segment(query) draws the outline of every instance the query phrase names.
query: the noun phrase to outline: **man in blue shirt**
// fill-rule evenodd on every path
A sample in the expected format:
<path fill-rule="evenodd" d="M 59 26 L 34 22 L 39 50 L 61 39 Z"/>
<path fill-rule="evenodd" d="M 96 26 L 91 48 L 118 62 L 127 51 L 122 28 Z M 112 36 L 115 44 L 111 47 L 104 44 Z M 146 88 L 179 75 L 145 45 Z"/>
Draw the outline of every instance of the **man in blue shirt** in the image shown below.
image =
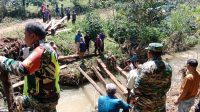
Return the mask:
<path fill-rule="evenodd" d="M 78 30 L 77 35 L 75 37 L 75 42 L 77 49 L 77 54 L 79 50 L 80 39 L 82 36 L 81 32 Z"/>
<path fill-rule="evenodd" d="M 131 106 L 125 102 L 121 100 L 116 98 L 114 95 L 116 92 L 116 85 L 112 83 L 106 85 L 106 89 L 107 95 L 105 96 L 100 96 L 98 100 L 98 112 L 119 112 L 119 111 L 122 107 L 123 111 L 124 112 L 131 108 Z"/>

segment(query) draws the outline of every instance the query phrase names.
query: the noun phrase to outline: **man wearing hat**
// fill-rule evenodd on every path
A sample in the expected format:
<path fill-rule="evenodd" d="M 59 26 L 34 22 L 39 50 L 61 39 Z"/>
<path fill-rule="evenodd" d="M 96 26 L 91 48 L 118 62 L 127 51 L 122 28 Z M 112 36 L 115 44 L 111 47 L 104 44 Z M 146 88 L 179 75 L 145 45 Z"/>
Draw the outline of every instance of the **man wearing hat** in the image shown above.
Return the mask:
<path fill-rule="evenodd" d="M 192 105 L 194 104 L 195 100 L 195 96 L 197 95 L 199 87 L 200 81 L 200 77 L 199 73 L 196 69 L 198 65 L 198 61 L 195 59 L 188 59 L 186 65 L 187 69 L 186 74 L 187 74 L 183 79 L 180 90 L 180 92 L 179 96 L 175 102 L 175 105 L 178 105 L 178 112 L 189 112 Z M 198 110 L 197 108 L 199 108 L 197 104 L 197 106 L 195 111 L 195 112 L 199 112 L 200 111 L 196 111 L 197 110 Z"/>
<path fill-rule="evenodd" d="M 171 67 L 168 63 L 164 62 L 161 57 L 162 53 L 163 45 L 160 43 L 150 43 L 148 47 L 146 49 L 147 51 L 148 61 L 144 63 L 141 67 L 141 72 L 138 72 L 138 74 L 135 80 L 134 89 L 135 96 L 137 97 L 137 100 L 134 106 L 136 106 L 134 108 L 136 112 L 164 112 L 166 111 L 165 108 L 166 94 L 169 89 L 171 85 L 172 68 Z"/>
<path fill-rule="evenodd" d="M 131 108 L 131 106 L 125 102 L 119 99 L 114 96 L 116 92 L 116 85 L 112 83 L 108 83 L 110 84 L 106 84 L 106 89 L 107 95 L 105 96 L 100 96 L 98 100 L 98 112 L 119 112 L 120 109 L 123 109 L 123 112 L 124 112 Z"/>

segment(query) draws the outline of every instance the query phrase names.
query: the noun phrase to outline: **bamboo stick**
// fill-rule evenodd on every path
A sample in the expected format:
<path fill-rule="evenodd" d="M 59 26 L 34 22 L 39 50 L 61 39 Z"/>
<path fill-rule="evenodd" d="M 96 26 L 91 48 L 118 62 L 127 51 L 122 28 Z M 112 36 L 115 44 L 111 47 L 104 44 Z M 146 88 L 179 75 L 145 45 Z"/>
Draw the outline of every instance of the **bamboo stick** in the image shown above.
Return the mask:
<path fill-rule="evenodd" d="M 101 95 L 105 95 L 105 94 L 101 89 L 89 76 L 79 67 L 77 67 L 80 72 L 86 77 L 93 86 Z"/>
<path fill-rule="evenodd" d="M 97 59 L 98 64 L 100 64 L 103 69 L 106 73 L 111 79 L 119 88 L 124 94 L 127 94 L 128 92 L 126 89 L 115 77 L 106 67 L 106 66 L 102 61 L 101 59 Z"/>

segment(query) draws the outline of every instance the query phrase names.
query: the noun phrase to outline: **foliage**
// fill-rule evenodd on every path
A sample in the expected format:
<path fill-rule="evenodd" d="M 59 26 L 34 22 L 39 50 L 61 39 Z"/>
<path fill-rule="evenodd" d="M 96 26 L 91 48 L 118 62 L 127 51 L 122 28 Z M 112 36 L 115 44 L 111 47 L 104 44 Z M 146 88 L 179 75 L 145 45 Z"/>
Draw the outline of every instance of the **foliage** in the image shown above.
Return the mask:
<path fill-rule="evenodd" d="M 97 35 L 98 34 L 102 31 L 103 31 L 103 27 L 101 18 L 100 17 L 98 12 L 92 11 L 94 12 L 90 12 L 86 14 L 83 21 L 82 22 L 82 28 L 84 32 L 87 32 L 88 31 L 91 38 L 94 39 Z"/>
<path fill-rule="evenodd" d="M 172 11 L 170 17 L 169 15 L 168 19 L 166 19 L 167 24 L 171 32 L 177 31 L 184 32 L 191 32 L 191 26 L 193 22 L 194 24 L 195 20 L 194 13 L 192 9 L 193 8 L 187 5 L 183 4 L 182 5 L 178 5 L 176 9 Z"/>

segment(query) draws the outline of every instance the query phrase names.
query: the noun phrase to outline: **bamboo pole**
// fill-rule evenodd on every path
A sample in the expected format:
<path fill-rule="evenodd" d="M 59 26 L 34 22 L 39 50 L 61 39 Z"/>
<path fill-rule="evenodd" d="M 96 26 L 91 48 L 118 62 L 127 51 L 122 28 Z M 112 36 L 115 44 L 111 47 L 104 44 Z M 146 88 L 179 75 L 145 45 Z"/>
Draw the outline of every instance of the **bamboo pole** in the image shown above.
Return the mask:
<path fill-rule="evenodd" d="M 103 69 L 106 73 L 111 79 L 119 88 L 124 94 L 127 94 L 128 92 L 126 89 L 115 77 L 106 67 L 106 66 L 102 61 L 101 59 L 97 59 L 98 64 L 100 64 Z"/>
<path fill-rule="evenodd" d="M 105 95 L 105 94 L 101 89 L 93 80 L 94 79 L 92 79 L 79 67 L 77 67 L 80 72 L 86 77 L 93 86 L 101 95 Z"/>
<path fill-rule="evenodd" d="M 116 69 L 119 73 L 120 72 L 121 75 L 126 79 L 127 79 L 127 73 L 123 70 L 122 69 L 122 68 L 117 65 L 116 64 Z"/>

